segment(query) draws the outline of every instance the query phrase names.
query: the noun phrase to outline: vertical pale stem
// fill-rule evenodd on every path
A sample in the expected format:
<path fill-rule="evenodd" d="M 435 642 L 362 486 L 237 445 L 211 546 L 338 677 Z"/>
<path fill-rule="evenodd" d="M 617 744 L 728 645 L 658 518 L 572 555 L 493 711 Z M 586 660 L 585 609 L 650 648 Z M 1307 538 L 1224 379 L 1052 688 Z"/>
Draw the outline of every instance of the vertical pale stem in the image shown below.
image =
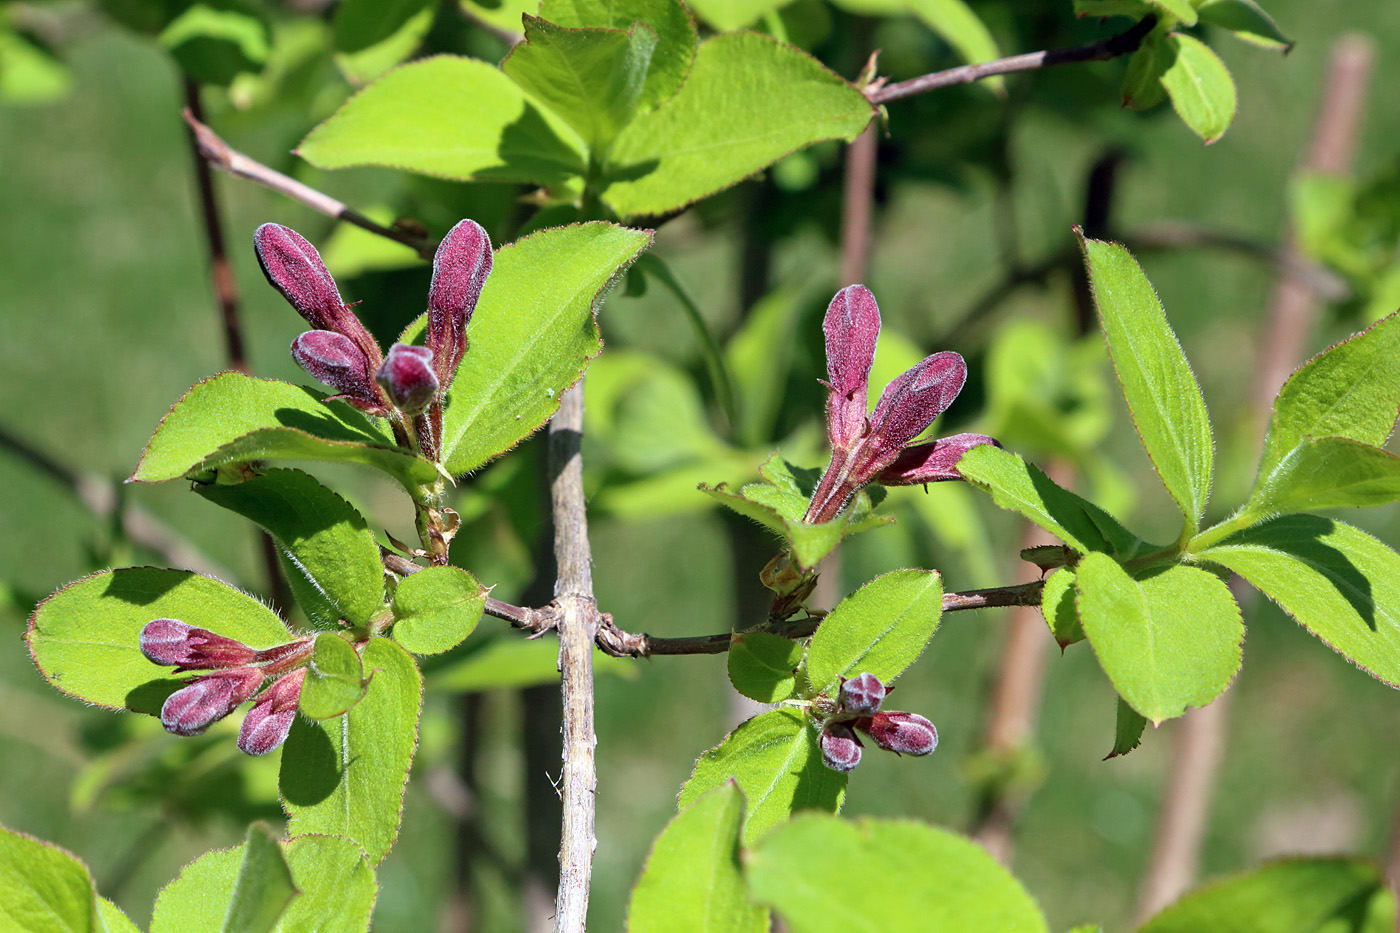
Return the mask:
<path fill-rule="evenodd" d="M 560 874 L 554 926 L 556 933 L 583 933 L 586 924 L 593 853 L 596 845 L 594 831 L 596 780 L 592 652 L 597 628 L 597 615 L 591 575 L 591 556 L 584 505 L 580 449 L 583 411 L 583 382 L 562 395 L 560 408 L 549 425 L 549 465 L 557 576 L 555 592 L 560 614 L 558 629 L 560 641 L 559 661 L 563 709 L 563 766 L 560 782 L 563 812 L 560 852 Z"/>
<path fill-rule="evenodd" d="M 1228 691 L 1207 707 L 1188 711 L 1178 726 L 1177 743 L 1159 816 L 1153 847 L 1139 893 L 1138 916 L 1140 922 L 1173 901 L 1195 881 L 1215 782 L 1225 743 L 1229 697 Z M 1341 173 L 1348 171 L 1355 149 L 1373 56 L 1372 44 L 1362 36 L 1344 36 L 1334 45 L 1326 82 L 1307 155 L 1302 166 L 1308 170 Z M 1317 298 L 1301 279 L 1286 273 L 1280 277 L 1271 298 L 1253 391 L 1254 421 L 1261 433 L 1269 418 L 1274 396 L 1303 355 L 1317 315 Z M 1253 597 L 1252 591 L 1235 577 L 1230 584 L 1237 601 Z M 1292 231 L 1285 231 L 1285 242 L 1292 242 Z"/>

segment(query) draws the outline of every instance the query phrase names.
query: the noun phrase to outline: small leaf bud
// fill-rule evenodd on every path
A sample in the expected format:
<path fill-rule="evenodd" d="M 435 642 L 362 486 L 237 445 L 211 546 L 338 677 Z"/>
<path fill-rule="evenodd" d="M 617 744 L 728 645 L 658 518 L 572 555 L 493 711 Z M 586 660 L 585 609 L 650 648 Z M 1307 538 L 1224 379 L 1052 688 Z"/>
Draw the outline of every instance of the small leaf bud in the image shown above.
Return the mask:
<path fill-rule="evenodd" d="M 856 727 L 867 733 L 880 748 L 902 754 L 920 756 L 929 754 L 936 748 L 938 739 L 936 729 L 929 720 L 915 713 L 897 712 L 878 712 L 867 719 L 857 720 Z"/>
<path fill-rule="evenodd" d="M 198 677 L 168 697 L 162 707 L 161 721 L 167 731 L 177 735 L 189 736 L 201 733 L 212 723 L 226 716 L 255 693 L 264 679 L 263 671 L 254 667 L 237 667 Z"/>
<path fill-rule="evenodd" d="M 862 754 L 861 745 L 849 725 L 841 722 L 832 722 L 825 726 L 820 737 L 823 761 L 826 767 L 841 773 L 849 773 L 859 764 Z"/>
<path fill-rule="evenodd" d="M 280 746 L 286 739 L 297 710 L 300 696 L 307 669 L 303 667 L 290 672 L 273 683 L 258 699 L 245 717 L 241 726 L 237 745 L 240 750 L 249 755 L 258 756 L 266 754 Z"/>
<path fill-rule="evenodd" d="M 869 715 L 878 711 L 886 695 L 886 687 L 872 674 L 867 672 L 842 682 L 839 695 L 842 709 L 847 712 L 862 715 Z"/>
<path fill-rule="evenodd" d="M 416 415 L 424 411 L 437 395 L 440 382 L 433 369 L 433 353 L 426 347 L 396 343 L 391 347 L 383 364 L 374 377 L 395 406 L 407 415 Z"/>

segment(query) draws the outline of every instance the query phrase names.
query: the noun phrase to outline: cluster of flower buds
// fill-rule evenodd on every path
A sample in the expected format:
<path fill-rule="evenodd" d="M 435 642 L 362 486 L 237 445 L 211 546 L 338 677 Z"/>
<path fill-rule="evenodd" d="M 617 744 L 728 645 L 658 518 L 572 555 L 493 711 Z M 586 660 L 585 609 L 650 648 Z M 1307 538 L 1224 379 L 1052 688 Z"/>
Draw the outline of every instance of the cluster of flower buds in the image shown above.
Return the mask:
<path fill-rule="evenodd" d="M 273 678 L 272 684 L 258 696 L 241 725 L 238 748 L 249 755 L 263 755 L 277 748 L 286 739 L 296 712 L 314 642 L 309 636 L 261 651 L 235 640 L 174 619 L 155 619 L 142 628 L 139 641 L 141 651 L 152 663 L 175 667 L 176 672 L 212 671 L 185 681 L 186 685 L 167 697 L 160 714 L 165 730 L 184 737 L 198 734 L 254 696 L 268 678 Z"/>
<path fill-rule="evenodd" d="M 850 772 L 860 763 L 863 745 L 856 732 L 864 733 L 883 749 L 901 754 L 920 756 L 930 754 L 937 747 L 937 731 L 929 720 L 914 713 L 880 710 L 888 689 L 873 675 L 867 672 L 841 682 L 838 713 L 825 723 L 820 740 L 824 764 L 833 770 L 844 773 Z"/>
<path fill-rule="evenodd" d="M 315 329 L 297 336 L 291 347 L 292 357 L 314 378 L 338 391 L 332 398 L 342 400 L 369 414 L 390 418 L 409 440 L 403 417 L 413 429 L 412 439 L 424 455 L 438 460 L 442 413 L 441 402 L 467 349 L 467 327 L 492 266 L 492 250 L 487 232 L 472 220 L 462 220 L 451 230 L 436 252 L 429 294 L 426 347 L 395 343 L 386 355 L 340 295 L 335 282 L 312 244 L 288 227 L 270 223 L 260 226 L 253 237 L 257 256 L 266 278 Z"/>
<path fill-rule="evenodd" d="M 962 454 L 974 446 L 997 443 L 991 438 L 980 434 L 962 434 L 909 446 L 955 400 L 967 377 L 966 363 L 958 353 L 947 351 L 931 355 L 886 386 L 873 413 L 867 415 L 870 377 L 880 325 L 879 311 L 873 294 L 862 285 L 853 285 L 839 291 L 829 306 L 823 324 L 829 373 L 827 416 L 833 458 L 814 495 L 804 521 L 816 523 L 832 520 L 861 488 L 873 481 L 885 485 L 913 485 L 961 479 L 955 468 Z"/>

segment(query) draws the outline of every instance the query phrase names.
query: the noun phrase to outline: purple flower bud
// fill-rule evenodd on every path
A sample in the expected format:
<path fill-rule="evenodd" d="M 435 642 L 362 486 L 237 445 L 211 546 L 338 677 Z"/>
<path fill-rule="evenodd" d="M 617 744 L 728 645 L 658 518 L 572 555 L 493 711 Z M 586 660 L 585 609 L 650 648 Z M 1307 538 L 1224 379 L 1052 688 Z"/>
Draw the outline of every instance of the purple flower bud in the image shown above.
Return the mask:
<path fill-rule="evenodd" d="M 280 746 L 286 739 L 297 710 L 300 696 L 307 669 L 303 667 L 290 672 L 273 683 L 258 699 L 245 717 L 241 726 L 237 744 L 240 750 L 249 755 L 258 756 L 266 754 Z"/>
<path fill-rule="evenodd" d="M 226 716 L 255 693 L 264 679 L 263 671 L 254 667 L 237 667 L 194 678 L 188 685 L 167 697 L 161 712 L 161 721 L 167 731 L 177 735 L 189 736 L 201 733 L 212 723 Z"/>
<path fill-rule="evenodd" d="M 463 219 L 451 230 L 439 246 L 434 259 L 433 273 L 428 298 L 428 315 L 427 346 L 431 351 L 438 380 L 444 391 L 450 386 L 467 346 L 466 330 L 487 277 L 492 270 L 493 258 L 489 236 L 475 220 Z"/>
<path fill-rule="evenodd" d="M 370 362 L 363 350 L 351 339 L 339 333 L 325 330 L 313 330 L 300 335 L 292 342 L 291 353 L 297 363 L 320 382 L 338 390 L 338 394 L 331 397 L 343 400 L 371 414 L 388 414 L 383 398 L 371 377 Z"/>
<path fill-rule="evenodd" d="M 847 450 L 856 443 L 865 431 L 868 400 L 868 384 L 880 326 L 879 310 L 873 294 L 862 285 L 853 285 L 839 291 L 829 305 L 823 324 L 831 392 L 828 401 L 828 429 L 833 451 Z"/>
<path fill-rule="evenodd" d="M 824 764 L 832 770 L 843 773 L 849 773 L 859 764 L 862 754 L 862 749 L 859 741 L 848 724 L 840 722 L 833 722 L 826 725 L 820 736 L 820 742 Z"/>
<path fill-rule="evenodd" d="M 313 328 L 344 333 L 346 320 L 354 316 L 346 308 L 333 279 L 315 248 L 304 238 L 289 228 L 273 223 L 265 223 L 254 234 L 255 249 L 259 263 L 267 279 Z"/>
<path fill-rule="evenodd" d="M 839 695 L 841 706 L 844 711 L 862 715 L 868 715 L 877 712 L 886 695 L 886 687 L 872 674 L 867 672 L 842 682 Z"/>
<path fill-rule="evenodd" d="M 955 352 L 945 351 L 930 356 L 897 378 L 886 387 L 871 417 L 870 445 L 878 439 L 881 452 L 889 451 L 891 460 L 910 441 L 921 433 L 952 404 L 966 381 L 967 369 L 963 358 Z"/>
<path fill-rule="evenodd" d="M 390 349 L 385 361 L 376 374 L 376 380 L 383 388 L 394 405 L 407 415 L 417 415 L 427 408 L 436 396 L 440 385 L 439 379 L 433 370 L 433 352 L 426 347 L 395 343 Z"/>
<path fill-rule="evenodd" d="M 936 748 L 938 739 L 936 729 L 929 720 L 916 714 L 905 712 L 878 712 L 869 718 L 856 721 L 856 727 L 871 736 L 880 748 L 902 754 L 920 756 L 929 754 Z"/>
<path fill-rule="evenodd" d="M 956 468 L 963 454 L 973 447 L 984 445 L 1002 446 L 995 440 L 987 436 L 973 433 L 964 433 L 905 448 L 892 463 L 876 476 L 876 481 L 886 486 L 913 485 L 962 479 Z"/>
<path fill-rule="evenodd" d="M 249 664 L 256 658 L 257 652 L 245 644 L 174 619 L 156 619 L 144 626 L 139 637 L 140 650 L 154 664 L 175 666 L 180 671 L 230 668 Z"/>

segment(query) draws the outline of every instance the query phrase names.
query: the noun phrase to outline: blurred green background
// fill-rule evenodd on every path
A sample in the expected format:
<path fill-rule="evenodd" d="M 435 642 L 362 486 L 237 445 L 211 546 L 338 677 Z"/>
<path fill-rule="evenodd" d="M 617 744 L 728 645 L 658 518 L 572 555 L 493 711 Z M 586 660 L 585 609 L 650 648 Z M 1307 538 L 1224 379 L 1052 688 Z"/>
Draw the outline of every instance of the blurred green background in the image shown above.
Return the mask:
<path fill-rule="evenodd" d="M 1143 115 L 1117 105 L 1123 60 L 1011 77 L 1005 95 L 967 86 L 889 105 L 891 135 L 881 141 L 874 240 L 867 279 L 894 334 L 878 365 L 896 370 L 907 355 L 955 348 L 970 359 L 974 375 L 948 422 L 990 429 L 1028 457 L 1084 459 L 1081 484 L 1148 538 L 1169 539 L 1173 514 L 1132 431 L 1096 340 L 1072 348 L 1073 277 L 1060 265 L 968 319 L 1015 269 L 1034 268 L 1069 249 L 1093 163 L 1121 152 L 1109 232 L 1123 238 L 1170 220 L 1273 245 L 1286 234 L 1290 179 L 1309 138 L 1330 46 L 1344 32 L 1370 36 L 1376 62 L 1356 164 L 1360 178 L 1394 169 L 1400 120 L 1389 91 L 1400 81 L 1400 6 L 1339 0 L 1272 0 L 1266 6 L 1297 46 L 1288 57 L 1209 35 L 1239 83 L 1239 118 L 1223 140 L 1206 148 L 1164 107 Z M 66 94 L 0 110 L 0 427 L 81 473 L 119 480 L 131 471 L 155 423 L 189 385 L 227 366 L 180 112 L 183 78 L 164 51 L 81 3 L 0 5 L 10 23 L 49 40 L 70 70 Z M 823 144 L 659 227 L 656 250 L 690 292 L 746 380 L 768 386 L 767 419 L 731 428 L 713 405 L 695 337 L 674 297 L 656 284 L 615 291 L 600 316 L 608 349 L 595 365 L 586 451 L 598 602 L 624 629 L 670 635 L 722 632 L 756 611 L 755 577 L 772 548 L 757 532 L 711 510 L 693 483 L 744 480 L 775 446 L 808 467 L 820 462 L 820 313 L 837 282 L 841 151 Z M 225 727 L 203 740 L 175 740 L 153 721 L 82 708 L 45 685 L 19 639 L 35 601 L 92 569 L 155 559 L 121 542 L 64 488 L 7 450 L 0 450 L 0 623 L 8 633 L 0 674 L 0 823 L 64 845 L 92 866 L 99 888 L 144 924 L 157 889 L 203 850 L 238 843 L 248 818 L 276 819 L 275 762 L 241 759 Z M 1400 777 L 1390 736 L 1400 729 L 1400 699 L 1267 605 L 1254 604 L 1202 870 L 1226 873 L 1287 851 L 1387 852 Z M 376 931 L 446 929 L 468 898 L 486 930 L 523 929 L 522 901 L 553 896 L 529 866 L 553 858 L 554 838 L 529 838 L 526 815 L 559 770 L 552 690 L 431 691 L 399 844 L 381 869 Z M 1038 740 L 1043 779 L 1023 814 L 1015 869 L 1059 930 L 1079 922 L 1128 923 L 1177 726 L 1165 725 L 1128 756 L 1110 761 L 1114 694 L 1084 644 L 1050 661 Z M 718 656 L 610 664 L 598 681 L 599 841 L 591 917 L 597 930 L 620 929 L 629 889 L 695 758 L 744 716 Z M 459 185 L 369 169 L 327 174 L 301 166 L 289 150 L 352 91 L 318 44 L 326 23 L 277 9 L 279 57 L 265 80 L 205 91 L 211 124 L 235 147 L 358 206 L 419 218 L 438 236 L 460 216 L 477 216 L 500 241 L 528 217 L 516 187 Z M 871 754 L 852 776 L 845 813 L 913 816 L 965 831 L 972 817 L 974 759 L 1005 619 L 992 611 L 949 615 L 925 656 L 899 683 L 899 705 L 934 719 L 942 747 L 923 761 Z M 1242 499 L 1259 450 L 1246 403 L 1275 269 L 1239 252 L 1179 248 L 1140 256 L 1203 383 L 1221 461 L 1216 510 Z M 262 221 L 286 223 L 323 246 L 347 297 L 384 336 L 421 311 L 428 267 L 333 229 L 328 219 L 249 183 L 218 177 L 253 373 L 305 383 L 286 350 L 302 323 L 260 277 L 250 233 Z M 963 489 L 895 489 L 888 503 L 901 522 L 846 546 L 838 592 L 896 566 L 938 566 L 951 590 L 1030 580 L 1035 570 L 1015 559 L 1022 527 Z M 541 445 L 532 441 L 462 485 L 457 558 L 504 598 L 543 603 L 530 561 L 548 527 L 537 496 Z M 953 49 L 911 16 L 862 17 L 808 0 L 767 21 L 847 77 L 878 47 L 884 73 L 900 78 L 959 63 Z M 265 587 L 252 528 L 174 485 L 124 488 L 126 501 L 152 513 L 254 592 Z M 1069 3 L 973 2 L 1005 53 L 1088 41 L 1124 23 L 1075 22 Z M 395 536 L 412 537 L 408 501 L 367 472 L 329 471 L 328 480 Z M 444 6 L 423 47 L 498 58 L 505 45 Z M 1353 300 L 1324 310 L 1310 353 L 1365 324 Z M 1394 544 L 1400 543 L 1400 509 L 1346 516 Z M 462 653 L 502 634 L 488 620 Z M 465 852 L 471 883 L 454 880 Z"/>

